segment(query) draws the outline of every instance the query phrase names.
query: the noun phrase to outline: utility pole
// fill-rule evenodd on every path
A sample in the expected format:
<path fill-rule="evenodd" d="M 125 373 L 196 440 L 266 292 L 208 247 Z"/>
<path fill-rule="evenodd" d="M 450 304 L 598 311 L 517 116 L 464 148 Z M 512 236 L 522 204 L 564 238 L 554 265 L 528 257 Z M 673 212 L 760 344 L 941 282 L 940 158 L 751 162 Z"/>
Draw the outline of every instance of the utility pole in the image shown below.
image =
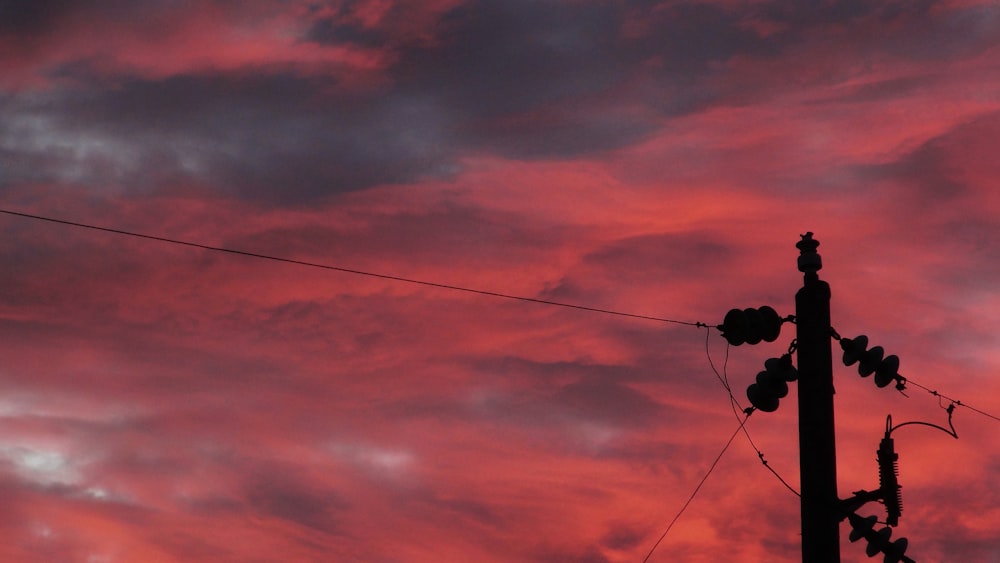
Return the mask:
<path fill-rule="evenodd" d="M 800 461 L 802 556 L 803 563 L 840 563 L 839 539 L 840 504 L 837 487 L 832 361 L 832 333 L 830 317 L 830 305 L 831 293 L 829 284 L 819 279 L 817 271 L 822 267 L 820 255 L 816 252 L 819 242 L 813 239 L 811 232 L 804 234 L 796 245 L 800 252 L 797 268 L 804 273 L 804 286 L 796 293 L 796 322 L 797 332 L 799 435 Z"/>
<path fill-rule="evenodd" d="M 731 309 L 718 329 L 731 346 L 775 341 L 779 336 L 783 322 L 795 321 L 796 339 L 781 358 L 770 358 L 747 389 L 747 396 L 752 406 L 744 410 L 748 417 L 754 411 L 774 412 L 789 391 L 788 383 L 798 381 L 798 399 L 801 499 L 801 529 L 802 559 L 804 563 L 840 563 L 839 522 L 847 518 L 851 526 L 850 541 L 867 540 L 866 555 L 884 554 L 884 563 L 914 563 L 905 553 L 909 542 L 906 538 L 891 540 L 892 528 L 896 526 L 902 510 L 897 460 L 891 436 L 892 431 L 908 424 L 921 424 L 937 428 L 956 438 L 954 430 L 923 422 L 908 422 L 893 426 L 887 417 L 885 435 L 877 452 L 879 487 L 873 491 L 860 490 L 844 501 L 839 498 L 837 488 L 832 342 L 838 339 L 846 366 L 857 364 L 861 378 L 872 376 L 877 387 L 883 388 L 895 382 L 897 391 L 905 390 L 906 379 L 898 374 L 899 358 L 894 355 L 885 356 L 881 345 L 868 349 L 868 337 L 843 338 L 832 329 L 830 315 L 831 287 L 817 276 L 823 262 L 817 251 L 819 244 L 810 232 L 803 235 L 796 246 L 800 251 L 797 268 L 804 274 L 804 285 L 796 294 L 796 315 L 783 318 L 771 307 Z M 875 516 L 862 517 L 855 511 L 873 500 L 883 503 L 887 511 L 886 526 L 876 531 L 873 526 L 878 522 Z M 947 409 L 950 425 L 955 402 Z M 792 353 L 797 353 L 798 368 L 792 364 Z"/>

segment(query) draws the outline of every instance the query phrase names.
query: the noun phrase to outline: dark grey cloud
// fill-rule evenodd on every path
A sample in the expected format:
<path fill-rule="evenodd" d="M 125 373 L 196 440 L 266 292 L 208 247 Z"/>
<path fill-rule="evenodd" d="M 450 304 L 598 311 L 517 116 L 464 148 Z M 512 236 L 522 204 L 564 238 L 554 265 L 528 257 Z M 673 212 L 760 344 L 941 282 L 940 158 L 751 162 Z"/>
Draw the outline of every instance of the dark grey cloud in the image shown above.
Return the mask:
<path fill-rule="evenodd" d="M 589 428 L 601 428 L 628 433 L 644 433 L 655 427 L 669 424 L 677 419 L 678 413 L 674 407 L 661 403 L 632 384 L 647 378 L 631 367 L 577 362 L 539 362 L 517 357 L 472 360 L 468 368 L 474 370 L 476 384 L 453 399 L 443 399 L 437 396 L 416 395 L 395 402 L 385 410 L 406 418 L 426 418 L 480 425 L 506 433 L 527 431 L 544 438 L 533 445 L 549 449 L 553 448 L 574 455 L 609 455 L 625 457 L 620 448 L 632 448 L 614 443 L 595 445 L 588 436 Z"/>
<path fill-rule="evenodd" d="M 582 422 L 605 424 L 624 429 L 637 429 L 668 421 L 672 416 L 671 408 L 658 402 L 647 394 L 634 388 L 630 383 L 639 378 L 632 367 L 574 362 L 539 362 L 513 357 L 479 361 L 479 369 L 495 375 L 506 383 L 521 382 L 524 388 L 508 395 L 499 395 L 475 407 L 487 418 L 519 425 L 549 425 L 553 427 Z"/>
<path fill-rule="evenodd" d="M 741 83 L 738 92 L 725 88 L 725 63 L 734 57 L 773 58 L 844 27 L 833 40 L 849 40 L 908 57 L 973 55 L 1000 41 L 996 28 L 982 24 L 998 17 L 991 8 L 965 8 L 932 15 L 930 2 L 773 2 L 737 7 L 691 2 L 547 2 L 483 0 L 460 4 L 422 33 L 403 33 L 411 10 L 396 4 L 376 27 L 366 27 L 348 16 L 349 3 L 337 15 L 317 17 L 301 38 L 305 42 L 356 46 L 391 54 L 394 62 L 384 71 L 386 80 L 366 92 L 348 91 L 335 79 L 275 65 L 220 72 L 200 71 L 159 78 L 107 73 L 107 61 L 92 59 L 65 61 L 61 68 L 38 69 L 62 86 L 47 93 L 8 93 L 0 102 L 0 184 L 60 182 L 128 191 L 168 190 L 191 186 L 271 203 L 303 204 L 332 195 L 387 183 L 404 183 L 454 174 L 463 154 L 490 153 L 521 159 L 572 158 L 623 147 L 648 137 L 665 119 L 721 104 L 739 103 L 774 85 Z M 69 2 L 4 3 L 9 33 L 45 29 L 81 10 L 83 21 L 106 20 L 128 25 L 111 10 Z M 135 16 L 168 10 L 159 2 L 132 5 L 128 10 Z M 769 35 L 756 31 L 752 22 L 769 22 L 777 28 Z M 913 88 L 913 84 L 895 84 L 881 90 Z M 217 9 L 236 9 L 223 1 Z"/>
<path fill-rule="evenodd" d="M 56 22 L 63 20 L 73 9 L 82 3 L 77 0 L 35 0 L 31 1 L 19 0 L 6 0 L 0 3 L 0 35 L 8 34 L 25 37 L 50 31 Z"/>
<path fill-rule="evenodd" d="M 464 4 L 449 14 L 439 26 L 440 38 L 430 47 L 409 49 L 394 73 L 407 87 L 432 90 L 464 114 L 484 118 L 516 114 L 557 101 L 585 97 L 608 88 L 624 77 L 628 69 L 624 61 L 614 60 L 614 49 L 620 13 L 609 5 L 580 4 L 567 10 L 556 3 L 486 1 Z"/>
<path fill-rule="evenodd" d="M 934 5 L 940 3 L 940 0 L 892 0 L 876 2 L 867 2 L 863 0 L 809 0 L 805 1 L 787 0 L 778 0 L 759 4 L 757 12 L 773 21 L 783 23 L 798 31 L 803 32 L 810 29 L 838 25 L 846 25 L 872 19 L 883 24 L 902 19 L 925 16 Z"/>
<path fill-rule="evenodd" d="M 779 25 L 782 30 L 774 39 L 788 45 L 828 36 L 833 31 L 845 36 L 851 42 L 844 45 L 846 49 L 866 48 L 867 52 L 920 61 L 943 61 L 961 57 L 975 56 L 1000 43 L 1000 28 L 996 25 L 1000 15 L 1000 7 L 989 3 L 967 6 L 950 6 L 940 0 L 891 0 L 879 2 L 866 2 L 862 0 L 809 1 L 777 0 L 756 5 L 751 11 L 761 20 Z"/>
<path fill-rule="evenodd" d="M 632 525 L 621 523 L 611 525 L 601 541 L 602 545 L 615 550 L 631 550 L 645 541 L 648 536 L 649 531 L 646 525 L 640 528 Z"/>
<path fill-rule="evenodd" d="M 1000 7 L 994 3 L 984 3 L 979 5 L 965 6 L 944 10 L 937 13 L 920 12 L 920 18 L 914 18 L 904 33 L 897 33 L 887 36 L 885 46 L 888 52 L 911 59 L 939 61 L 946 61 L 961 57 L 974 57 L 982 54 L 991 48 L 1000 45 Z"/>
<path fill-rule="evenodd" d="M 393 45 L 391 38 L 330 20 L 318 21 L 306 38 L 398 49 L 399 62 L 388 71 L 392 84 L 363 94 L 345 94 L 332 79 L 302 76 L 288 69 L 258 68 L 240 72 L 185 74 L 159 79 L 134 76 L 108 76 L 99 70 L 99 61 L 77 61 L 49 71 L 53 78 L 78 84 L 73 88 L 37 96 L 8 96 L 0 108 L 7 119 L 0 136 L 5 183 L 57 181 L 145 190 L 192 183 L 247 197 L 278 202 L 301 202 L 384 183 L 406 182 L 455 172 L 456 156 L 471 151 L 497 152 L 519 158 L 569 157 L 626 145 L 653 131 L 647 112 L 633 110 L 635 93 L 615 91 L 635 73 L 636 63 L 669 50 L 669 68 L 685 75 L 684 84 L 709 61 L 729 56 L 742 42 L 712 39 L 706 47 L 697 36 L 725 37 L 724 28 L 738 22 L 713 8 L 694 7 L 662 21 L 669 29 L 655 38 L 624 45 L 619 35 L 624 15 L 621 8 L 603 3 L 567 6 L 530 2 L 473 2 L 455 9 L 439 23 L 433 43 Z M 699 103 L 678 95 L 656 100 L 656 104 L 680 104 L 686 112 Z"/>
<path fill-rule="evenodd" d="M 484 1 L 466 3 L 452 12 L 440 23 L 441 36 L 433 45 L 408 49 L 393 71 L 403 90 L 430 92 L 456 113 L 460 126 L 458 133 L 463 144 L 518 158 L 568 157 L 621 147 L 643 138 L 656 128 L 655 116 L 684 114 L 712 103 L 712 93 L 699 89 L 698 78 L 706 73 L 710 63 L 724 60 L 737 53 L 757 53 L 767 47 L 754 33 L 740 26 L 740 17 L 713 5 L 687 4 L 660 6 L 649 4 L 514 2 Z M 629 18 L 644 21 L 648 29 L 632 37 L 623 31 Z M 651 73 L 640 69 L 651 63 L 658 69 Z"/>
<path fill-rule="evenodd" d="M 0 131 L 0 146 L 9 153 L 8 181 L 53 179 L 99 185 L 108 183 L 131 189 L 188 181 L 252 198 L 277 201 L 301 201 L 389 182 L 397 182 L 443 173 L 454 150 L 441 140 L 436 112 L 416 99 L 390 95 L 369 97 L 327 94 L 335 85 L 324 79 L 310 79 L 288 73 L 264 74 L 223 73 L 174 76 L 164 79 L 123 78 L 110 88 L 95 82 L 84 89 L 48 95 L 38 99 L 8 99 L 5 112 L 18 118 Z"/>
<path fill-rule="evenodd" d="M 397 36 L 399 29 L 410 16 L 404 3 L 393 3 L 382 17 L 378 27 L 370 27 L 351 17 L 351 11 L 360 4 L 355 0 L 346 0 L 337 7 L 329 6 L 325 8 L 337 10 L 335 14 L 315 18 L 302 38 L 306 41 L 327 45 L 356 45 L 377 48 L 401 39 Z M 319 10 L 319 6 L 315 6 L 314 13 Z"/>
<path fill-rule="evenodd" d="M 464 495 L 459 497 L 444 497 L 439 490 L 424 488 L 394 493 L 393 501 L 408 506 L 413 510 L 423 514 L 429 520 L 433 519 L 439 521 L 443 518 L 457 526 L 466 527 L 484 526 L 497 529 L 502 529 L 510 524 L 509 519 L 498 506 L 476 499 L 474 491 L 463 491 Z M 438 484 L 439 487 L 446 488 L 447 485 Z"/>
<path fill-rule="evenodd" d="M 573 412 L 582 419 L 601 420 L 628 425 L 642 425 L 665 413 L 666 409 L 646 394 L 614 380 L 605 378 L 588 378 L 566 385 L 553 396 L 554 403 Z"/>
<path fill-rule="evenodd" d="M 349 508 L 349 504 L 338 493 L 314 489 L 299 481 L 291 473 L 278 471 L 272 469 L 259 474 L 247 484 L 247 500 L 252 508 L 262 514 L 291 522 L 326 533 L 338 534 L 337 513 Z"/>

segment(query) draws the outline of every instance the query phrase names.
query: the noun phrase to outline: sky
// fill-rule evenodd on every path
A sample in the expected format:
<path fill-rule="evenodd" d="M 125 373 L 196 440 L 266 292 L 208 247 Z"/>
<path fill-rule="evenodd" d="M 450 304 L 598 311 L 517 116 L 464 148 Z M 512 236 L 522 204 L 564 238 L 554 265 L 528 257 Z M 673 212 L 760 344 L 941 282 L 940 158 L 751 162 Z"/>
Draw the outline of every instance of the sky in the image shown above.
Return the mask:
<path fill-rule="evenodd" d="M 0 214 L 0 560 L 29 562 L 354 561 L 377 562 L 642 562 L 707 473 L 708 477 L 648 561 L 799 561 L 799 498 L 762 464 L 755 447 L 792 490 L 799 490 L 796 383 L 775 413 L 753 412 L 742 431 L 723 380 L 741 406 L 765 360 L 788 352 L 796 327 L 786 322 L 776 342 L 729 347 L 716 328 L 730 308 L 769 307 L 794 316 L 799 235 L 813 231 L 832 292 L 831 324 L 845 338 L 862 334 L 900 359 L 906 394 L 859 377 L 833 343 L 839 493 L 878 488 L 875 454 L 887 420 L 948 426 L 947 406 L 961 400 L 951 419 L 959 439 L 923 424 L 894 431 L 904 510 L 893 536 L 909 538 L 908 556 L 919 561 L 1000 561 L 1000 336 L 1000 158 L 1000 5 L 990 1 L 306 0 L 13 1 L 0 3 L 0 209 L 345 269 L 661 319 L 630 317 L 317 268 Z M 850 543 L 842 524 L 842 561 L 866 561 L 864 542 Z M 858 513 L 886 518 L 877 502 Z"/>

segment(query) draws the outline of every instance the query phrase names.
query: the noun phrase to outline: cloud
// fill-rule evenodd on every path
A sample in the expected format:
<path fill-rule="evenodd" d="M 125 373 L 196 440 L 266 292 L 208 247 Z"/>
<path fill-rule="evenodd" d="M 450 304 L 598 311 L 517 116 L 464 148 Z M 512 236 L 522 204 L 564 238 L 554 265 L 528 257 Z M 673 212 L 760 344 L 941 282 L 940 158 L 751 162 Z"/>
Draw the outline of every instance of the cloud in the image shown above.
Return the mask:
<path fill-rule="evenodd" d="M 730 102 L 733 93 L 712 86 L 730 61 L 742 58 L 770 61 L 807 39 L 805 31 L 839 22 L 858 27 L 866 19 L 930 21 L 925 9 L 874 11 L 860 4 L 834 3 L 818 13 L 779 3 L 740 10 L 709 4 L 547 4 L 491 1 L 417 8 L 397 3 L 384 10 L 347 4 L 338 11 L 302 12 L 296 21 L 310 23 L 305 42 L 387 49 L 392 55 L 374 71 L 382 77 L 358 88 L 335 66 L 328 71 L 305 70 L 291 60 L 253 61 L 213 68 L 182 64 L 164 75 L 147 76 L 127 66 L 106 70 L 101 58 L 65 59 L 53 74 L 63 81 L 46 90 L 7 96 L 0 146 L 14 165 L 4 170 L 5 183 L 64 181 L 102 189 L 157 191 L 192 186 L 273 203 L 298 204 L 373 186 L 454 177 L 466 155 L 485 152 L 518 159 L 569 158 L 627 147 L 650 137 L 660 121 Z M 52 10 L 25 11 L 15 22 L 17 29 L 64 18 Z M 746 24 L 764 16 L 785 31 L 765 36 Z M 88 16 L 124 25 L 118 14 L 88 11 Z M 207 13 L 230 13 L 227 4 L 198 5 Z M 144 6 L 130 8 L 151 18 L 161 9 Z M 408 13 L 419 20 L 419 29 L 403 26 Z M 266 11 L 263 4 L 252 7 L 250 14 Z M 974 19 L 955 16 L 956 25 Z"/>
<path fill-rule="evenodd" d="M 78 471 L 70 465 L 69 460 L 63 455 L 55 451 L 17 446 L 7 446 L 0 449 L 0 455 L 13 464 L 15 469 L 23 478 L 42 485 L 75 484 L 79 479 Z"/>
<path fill-rule="evenodd" d="M 349 508 L 337 493 L 318 491 L 302 486 L 288 476 L 271 472 L 260 476 L 252 483 L 248 484 L 247 499 L 251 507 L 263 516 L 277 518 L 327 533 L 336 533 L 337 529 L 334 513 Z"/>
<path fill-rule="evenodd" d="M 3 135 L 4 145 L 20 165 L 7 172 L 8 181 L 65 181 L 124 192 L 170 189 L 178 185 L 212 186 L 226 193 L 273 201 L 304 201 L 389 182 L 403 182 L 447 172 L 449 148 L 436 140 L 435 112 L 416 101 L 386 98 L 371 101 L 343 96 L 323 96 L 323 83 L 289 74 L 264 76 L 226 75 L 190 75 L 159 80 L 127 79 L 116 89 L 51 95 L 42 100 L 17 103 L 15 124 Z"/>
<path fill-rule="evenodd" d="M 73 10 L 75 3 L 71 0 L 46 0 L 38 2 L 22 3 L 5 3 L 0 9 L 0 34 L 26 37 L 48 31 L 58 21 L 65 19 Z"/>
<path fill-rule="evenodd" d="M 0 389 L 0 491 L 6 503 L 0 559 L 21 561 L 374 560 L 431 561 L 639 561 L 691 494 L 739 423 L 726 386 L 740 402 L 766 358 L 787 352 L 796 334 L 789 322 L 776 343 L 728 348 L 713 327 L 729 309 L 765 305 L 791 315 L 802 277 L 795 264 L 799 234 L 815 231 L 831 286 L 834 329 L 846 337 L 863 333 L 902 359 L 906 377 L 995 414 L 997 385 L 995 209 L 997 110 L 992 7 L 968 2 L 500 2 L 362 0 L 361 1 L 36 3 L 0 7 L 0 44 L 18 46 L 0 64 L 0 185 L 9 208 L 120 229 L 404 278 L 709 325 L 692 327 L 221 253 L 8 216 L 0 217 Z M 897 442 L 906 507 L 897 536 L 909 536 L 914 559 L 992 558 L 997 498 L 986 485 L 998 466 L 989 447 L 994 422 L 960 406 L 953 415 L 961 440 L 902 431 Z M 799 559 L 798 500 L 766 469 L 741 431 L 651 561 L 793 561 Z M 886 419 L 946 424 L 945 402 L 914 385 L 902 396 L 835 366 L 840 487 L 844 492 L 874 486 L 873 454 Z M 755 413 L 745 427 L 771 467 L 796 488 L 795 385 L 776 413 Z M 843 557 L 861 557 L 844 530 Z"/>
<path fill-rule="evenodd" d="M 608 5 L 575 4 L 570 15 L 553 5 L 486 2 L 457 6 L 428 20 L 436 40 L 397 49 L 397 60 L 384 71 L 388 83 L 362 89 L 344 88 L 340 74 L 303 74 L 293 64 L 277 63 L 207 71 L 199 66 L 152 78 L 124 69 L 106 73 L 97 59 L 71 61 L 59 71 L 76 86 L 9 98 L 7 114 L 13 119 L 2 144 L 19 166 L 8 172 L 7 182 L 60 180 L 95 186 L 116 186 L 127 191 L 193 184 L 273 202 L 301 202 L 381 184 L 450 176 L 458 169 L 460 155 L 485 150 L 516 158 L 569 157 L 622 147 L 644 138 L 653 131 L 655 113 L 684 113 L 697 109 L 691 102 L 669 96 L 672 90 L 694 87 L 711 62 L 762 51 L 760 38 L 739 26 L 739 17 L 708 5 L 682 5 L 666 10 L 640 7 L 666 28 L 622 36 L 627 17 L 642 18 Z M 632 76 L 654 59 L 662 80 L 635 89 Z M 394 26 L 388 16 L 368 27 Z"/>
<path fill-rule="evenodd" d="M 499 365 L 508 378 L 527 379 L 534 388 L 510 399 L 497 398 L 482 405 L 488 412 L 517 424 L 556 424 L 570 428 L 586 421 L 596 432 L 605 424 L 613 437 L 616 429 L 641 427 L 658 419 L 669 418 L 665 408 L 647 395 L 629 386 L 627 382 L 635 377 L 627 366 L 608 366 L 567 363 L 544 364 L 508 357 Z"/>
<path fill-rule="evenodd" d="M 982 140 L 994 134 L 1000 127 L 1000 115 L 991 113 L 984 115 L 977 115 L 930 139 L 900 157 L 896 161 L 875 168 L 876 176 L 905 185 L 907 189 L 916 190 L 914 194 L 921 198 L 916 204 L 921 205 L 931 199 L 941 201 L 956 200 L 980 190 L 979 182 L 990 182 L 996 171 L 994 165 L 980 153 Z"/>

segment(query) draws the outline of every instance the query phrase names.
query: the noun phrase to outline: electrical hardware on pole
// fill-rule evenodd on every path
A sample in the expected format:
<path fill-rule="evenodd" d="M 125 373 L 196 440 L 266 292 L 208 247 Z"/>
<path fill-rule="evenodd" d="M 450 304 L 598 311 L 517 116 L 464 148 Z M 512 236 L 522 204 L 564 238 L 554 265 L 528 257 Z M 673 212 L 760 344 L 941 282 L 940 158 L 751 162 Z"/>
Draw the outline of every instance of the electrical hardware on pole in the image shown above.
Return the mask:
<path fill-rule="evenodd" d="M 851 527 L 849 541 L 867 540 L 865 551 L 870 558 L 882 554 L 884 563 L 915 563 L 906 553 L 908 538 L 890 538 L 902 515 L 898 462 L 892 432 L 904 426 L 919 425 L 935 428 L 957 439 L 951 415 L 963 403 L 953 400 L 946 408 L 949 428 L 923 421 L 909 421 L 893 426 L 891 415 L 887 417 L 884 435 L 876 452 L 879 484 L 877 489 L 856 491 L 847 499 L 840 499 L 837 490 L 837 479 L 832 348 L 833 339 L 839 341 L 845 367 L 858 364 L 858 373 L 863 379 L 872 376 L 877 387 L 884 388 L 893 383 L 901 394 L 909 381 L 899 373 L 900 360 L 896 355 L 887 355 L 881 346 L 868 347 L 868 337 L 842 338 L 830 325 L 831 290 L 818 276 L 823 261 L 817 251 L 819 244 L 809 231 L 795 246 L 799 249 L 798 268 L 803 274 L 803 286 L 795 295 L 796 315 L 782 317 L 770 306 L 730 310 L 717 328 L 731 346 L 775 341 L 779 337 L 782 324 L 789 321 L 796 325 L 796 336 L 782 357 L 768 359 L 747 391 L 751 406 L 744 410 L 748 416 L 755 410 L 770 412 L 778 410 L 780 400 L 789 394 L 789 383 L 797 381 L 800 467 L 802 559 L 804 563 L 840 563 L 839 523 L 846 520 Z M 856 512 L 869 502 L 880 502 L 886 510 L 885 525 L 876 530 L 877 516 L 862 517 Z M 922 386 L 918 386 L 939 397 L 943 395 Z"/>

